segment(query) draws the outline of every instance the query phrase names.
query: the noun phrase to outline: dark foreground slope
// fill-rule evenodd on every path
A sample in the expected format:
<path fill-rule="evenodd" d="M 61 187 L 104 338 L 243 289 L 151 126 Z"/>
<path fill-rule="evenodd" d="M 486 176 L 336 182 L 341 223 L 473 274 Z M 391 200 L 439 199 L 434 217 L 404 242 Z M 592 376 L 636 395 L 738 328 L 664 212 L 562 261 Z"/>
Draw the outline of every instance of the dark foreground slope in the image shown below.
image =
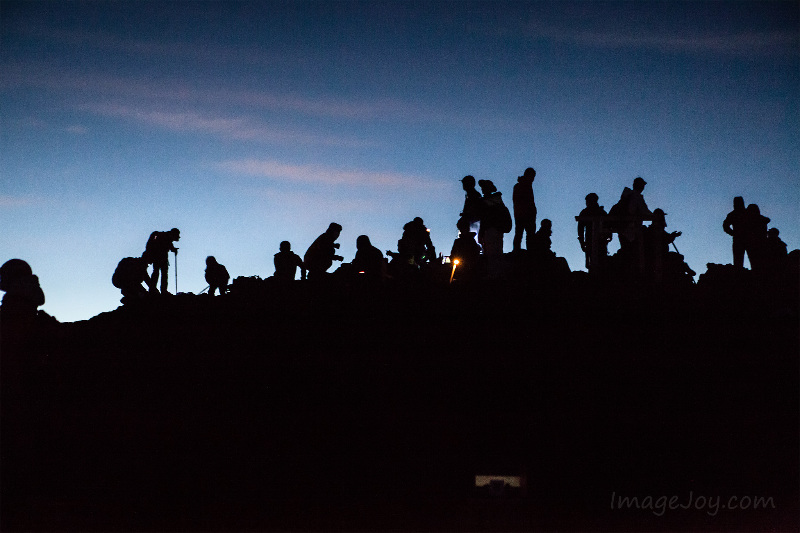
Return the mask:
<path fill-rule="evenodd" d="M 2 530 L 98 530 L 795 530 L 798 524 L 798 296 L 746 286 L 669 289 L 596 287 L 579 278 L 559 288 L 521 284 L 368 288 L 257 284 L 217 299 L 185 295 L 106 313 L 86 322 L 62 325 L 56 340 L 4 397 Z M 475 489 L 475 475 L 517 475 L 527 480 L 527 490 L 507 490 L 497 497 Z"/>

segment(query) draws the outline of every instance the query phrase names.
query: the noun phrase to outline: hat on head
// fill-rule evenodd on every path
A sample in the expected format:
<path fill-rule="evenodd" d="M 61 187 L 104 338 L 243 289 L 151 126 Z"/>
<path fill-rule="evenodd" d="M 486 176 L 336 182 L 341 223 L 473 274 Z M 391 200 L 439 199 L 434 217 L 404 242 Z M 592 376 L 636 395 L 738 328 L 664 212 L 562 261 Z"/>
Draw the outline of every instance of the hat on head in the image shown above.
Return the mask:
<path fill-rule="evenodd" d="M 636 183 L 642 183 L 640 184 L 645 185 L 648 183 L 641 177 L 636 177 L 634 180 L 634 185 L 638 184 Z"/>

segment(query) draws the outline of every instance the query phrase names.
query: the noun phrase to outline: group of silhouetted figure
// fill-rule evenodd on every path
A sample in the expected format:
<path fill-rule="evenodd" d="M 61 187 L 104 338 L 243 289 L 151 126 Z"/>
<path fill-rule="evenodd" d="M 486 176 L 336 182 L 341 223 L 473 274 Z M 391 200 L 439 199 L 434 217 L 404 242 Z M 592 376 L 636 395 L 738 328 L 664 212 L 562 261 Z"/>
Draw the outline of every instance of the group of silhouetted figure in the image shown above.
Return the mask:
<path fill-rule="evenodd" d="M 364 235 L 357 237 L 355 258 L 348 264 L 338 252 L 342 226 L 334 222 L 310 245 L 303 257 L 293 252 L 289 241 L 283 241 L 274 257 L 274 279 L 284 282 L 295 281 L 299 270 L 300 280 L 345 279 L 377 284 L 390 280 L 414 279 L 434 270 L 450 270 L 449 282 L 503 277 L 509 262 L 523 263 L 530 273 L 545 278 L 570 271 L 567 261 L 551 250 L 552 221 L 543 218 L 537 228 L 537 210 L 533 188 L 536 171 L 529 167 L 518 177 L 513 189 L 513 216 L 493 182 L 468 175 L 460 180 L 465 194 L 464 204 L 456 224 L 458 233 L 448 257 L 438 255 L 422 218 L 416 217 L 404 225 L 396 251 L 387 250 L 385 255 Z M 619 200 L 607 213 L 595 192 L 585 196 L 586 206 L 576 218 L 579 244 L 585 255 L 585 266 L 590 275 L 601 278 L 625 278 L 636 277 L 663 282 L 693 283 L 695 275 L 674 243 L 681 231 L 667 232 L 666 212 L 659 208 L 650 211 L 644 198 L 645 180 L 637 176 L 630 187 L 624 187 Z M 786 244 L 780 241 L 778 229 L 767 227 L 769 219 L 761 215 L 757 205 L 745 206 L 742 198 L 738 197 L 723 224 L 724 231 L 733 236 L 733 266 L 742 270 L 744 254 L 748 255 L 753 272 L 774 273 L 786 268 L 789 262 Z M 179 229 L 164 232 L 156 231 L 151 234 L 141 257 L 129 257 L 121 260 L 111 281 L 122 291 L 123 302 L 168 292 L 169 252 L 179 253 L 174 243 L 180 239 Z M 210 295 L 227 293 L 230 279 L 227 269 L 212 256 L 207 256 L 205 277 Z M 513 230 L 513 251 L 504 254 L 503 237 Z M 619 238 L 619 251 L 609 256 L 608 247 L 615 233 Z M 338 268 L 329 273 L 335 262 L 343 262 Z"/>
<path fill-rule="evenodd" d="M 396 251 L 387 250 L 385 255 L 364 235 L 357 237 L 355 258 L 348 264 L 338 252 L 342 226 L 334 222 L 310 245 L 302 258 L 292 250 L 290 242 L 284 240 L 274 258 L 274 280 L 294 283 L 299 269 L 301 281 L 334 279 L 355 280 L 367 284 L 381 284 L 389 280 L 416 279 L 430 272 L 450 274 L 436 277 L 461 283 L 502 277 L 509 272 L 508 264 L 524 265 L 524 271 L 545 279 L 570 270 L 566 260 L 551 251 L 552 222 L 543 218 L 537 229 L 537 211 L 533 188 L 536 171 L 527 167 L 513 188 L 513 217 L 493 182 L 468 175 L 460 180 L 465 196 L 463 208 L 456 223 L 458 233 L 448 257 L 438 255 L 422 218 L 416 217 L 404 225 Z M 576 216 L 578 239 L 589 275 L 598 278 L 626 278 L 635 277 L 663 282 L 693 282 L 694 274 L 674 244 L 681 231 L 667 232 L 666 212 L 659 208 L 650 211 L 644 198 L 645 180 L 637 176 L 630 187 L 624 187 L 619 200 L 607 213 L 595 192 L 585 196 L 586 207 Z M 736 197 L 722 225 L 725 232 L 733 237 L 733 269 L 744 270 L 744 255 L 748 256 L 753 274 L 782 275 L 800 263 L 800 250 L 789 254 L 777 228 L 768 228 L 769 220 L 754 203 L 746 207 L 742 197 Z M 121 259 L 112 277 L 112 284 L 121 290 L 123 304 L 160 294 L 168 294 L 170 253 L 175 254 L 176 268 L 180 230 L 151 232 L 141 256 Z M 29 265 L 19 258 L 4 263 L 0 272 L 0 289 L 6 292 L 1 309 L 5 318 L 36 311 L 44 302 L 44 295 Z M 230 272 L 213 256 L 207 256 L 205 274 L 209 295 L 225 294 L 230 286 Z M 502 237 L 513 230 L 513 251 L 504 254 Z M 610 256 L 607 248 L 616 232 L 620 250 Z M 344 262 L 333 272 L 328 272 L 335 262 Z"/>

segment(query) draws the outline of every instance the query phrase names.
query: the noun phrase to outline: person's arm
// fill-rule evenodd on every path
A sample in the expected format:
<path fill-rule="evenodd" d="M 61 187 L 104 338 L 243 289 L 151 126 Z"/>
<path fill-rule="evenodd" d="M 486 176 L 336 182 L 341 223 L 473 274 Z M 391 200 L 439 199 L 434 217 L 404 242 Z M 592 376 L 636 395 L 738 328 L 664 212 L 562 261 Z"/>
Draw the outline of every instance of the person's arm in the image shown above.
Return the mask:
<path fill-rule="evenodd" d="M 729 235 L 734 236 L 734 232 L 732 226 L 732 222 L 730 213 L 725 219 L 723 222 L 723 230 Z"/>

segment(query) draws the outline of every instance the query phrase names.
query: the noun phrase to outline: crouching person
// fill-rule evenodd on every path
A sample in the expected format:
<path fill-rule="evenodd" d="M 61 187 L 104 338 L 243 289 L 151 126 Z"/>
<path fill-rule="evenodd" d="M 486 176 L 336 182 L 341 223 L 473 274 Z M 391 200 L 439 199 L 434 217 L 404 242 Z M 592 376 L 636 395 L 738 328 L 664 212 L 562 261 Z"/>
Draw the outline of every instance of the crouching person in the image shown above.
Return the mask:
<path fill-rule="evenodd" d="M 207 256 L 206 263 L 205 278 L 209 286 L 209 295 L 213 297 L 218 289 L 220 295 L 225 294 L 227 291 L 228 284 L 230 277 L 228 272 L 225 266 L 218 263 L 214 256 Z"/>

